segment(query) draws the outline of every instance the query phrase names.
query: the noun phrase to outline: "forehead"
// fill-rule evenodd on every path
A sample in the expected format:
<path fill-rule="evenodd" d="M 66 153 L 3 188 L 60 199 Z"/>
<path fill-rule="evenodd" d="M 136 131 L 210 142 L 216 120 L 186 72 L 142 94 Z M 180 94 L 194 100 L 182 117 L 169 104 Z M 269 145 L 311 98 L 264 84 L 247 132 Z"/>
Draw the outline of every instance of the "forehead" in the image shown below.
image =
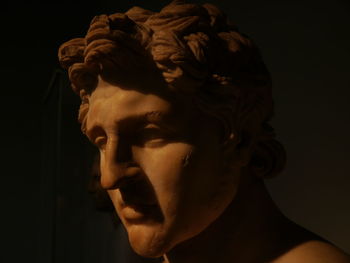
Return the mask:
<path fill-rule="evenodd" d="M 132 112 L 136 113 L 155 108 L 166 110 L 170 110 L 171 106 L 170 102 L 156 95 L 152 94 L 145 94 L 133 89 L 125 89 L 121 87 L 104 81 L 105 80 L 100 79 L 96 88 L 92 94 L 90 98 L 90 104 L 91 110 L 99 110 L 106 111 L 105 113 L 112 111 L 115 109 L 120 113 L 133 111 Z"/>
<path fill-rule="evenodd" d="M 175 105 L 179 104 L 154 94 L 146 94 L 134 89 L 126 89 L 117 85 L 109 83 L 100 78 L 98 84 L 98 85 L 91 95 L 89 102 L 89 109 L 87 117 L 87 130 L 93 126 L 102 124 L 102 122 L 111 122 L 115 123 L 129 118 L 133 118 L 147 115 L 150 116 L 157 116 L 157 114 L 153 115 L 149 115 L 148 113 L 159 113 L 161 117 L 166 116 L 172 119 L 178 117 L 183 119 L 189 112 L 183 108 L 186 108 L 182 102 L 181 108 Z"/>

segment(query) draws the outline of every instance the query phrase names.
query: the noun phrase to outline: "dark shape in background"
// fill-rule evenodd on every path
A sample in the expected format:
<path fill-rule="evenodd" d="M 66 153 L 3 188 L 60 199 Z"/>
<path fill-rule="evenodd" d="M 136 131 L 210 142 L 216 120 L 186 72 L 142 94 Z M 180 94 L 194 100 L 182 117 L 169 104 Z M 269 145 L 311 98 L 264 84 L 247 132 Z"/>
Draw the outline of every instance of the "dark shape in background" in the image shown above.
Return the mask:
<path fill-rule="evenodd" d="M 287 149 L 288 159 L 286 171 L 278 177 L 267 182 L 273 197 L 286 215 L 300 224 L 325 237 L 350 253 L 350 178 L 348 161 L 350 156 L 350 127 L 349 120 L 350 70 L 349 1 L 320 1 L 226 1 L 210 1 L 223 9 L 242 31 L 253 38 L 262 51 L 264 59 L 273 77 L 276 114 L 273 123 L 279 138 Z M 83 36 L 91 19 L 95 14 L 122 12 L 135 5 L 158 10 L 166 1 L 104 1 L 91 3 L 60 1 L 5 2 L 0 10 L 1 32 L 1 57 L 2 87 L 1 93 L 2 169 L 1 224 L 2 250 L 0 262 L 41 262 L 50 252 L 51 240 L 44 240 L 43 229 L 49 229 L 52 218 L 43 216 L 51 201 L 43 197 L 52 192 L 40 186 L 46 182 L 41 179 L 45 150 L 51 149 L 54 157 L 56 141 L 46 141 L 48 129 L 54 134 L 55 120 L 49 120 L 51 127 L 42 127 L 44 114 L 59 105 L 57 103 L 46 109 L 42 101 L 57 63 L 57 49 L 60 44 L 74 37 Z M 75 244 L 64 238 L 82 233 L 79 229 L 71 226 L 83 226 L 76 221 L 80 212 L 76 211 L 69 217 L 58 217 L 72 227 L 69 232 L 60 232 L 57 251 L 69 251 L 56 258 L 56 262 L 93 262 L 93 252 L 84 250 L 82 244 Z M 105 242 L 114 238 L 113 232 L 103 235 L 96 224 L 95 231 L 89 238 Z M 71 104 L 62 111 L 65 117 L 75 119 L 73 111 L 77 112 L 78 105 Z M 73 177 L 63 183 L 68 189 L 74 189 L 81 179 Z M 72 121 L 70 126 L 64 126 L 65 133 L 79 133 L 79 125 Z M 114 253 L 106 249 L 96 261 L 113 257 L 107 253 Z M 86 198 L 87 192 L 76 192 L 72 199 Z M 99 222 L 105 226 L 110 219 L 101 217 Z M 81 141 L 72 141 L 72 147 L 77 148 Z M 73 165 L 74 158 L 82 158 L 76 155 L 70 156 Z M 69 258 L 70 253 L 76 253 L 74 257 Z M 80 206 L 73 202 L 70 206 Z M 67 148 L 71 145 L 60 145 Z"/>

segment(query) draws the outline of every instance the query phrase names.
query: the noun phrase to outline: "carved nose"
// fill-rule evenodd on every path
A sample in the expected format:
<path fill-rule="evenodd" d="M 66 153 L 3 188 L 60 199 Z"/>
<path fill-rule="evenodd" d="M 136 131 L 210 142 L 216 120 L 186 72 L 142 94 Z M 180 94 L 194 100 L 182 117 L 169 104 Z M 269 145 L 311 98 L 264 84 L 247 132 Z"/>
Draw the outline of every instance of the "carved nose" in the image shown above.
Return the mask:
<path fill-rule="evenodd" d="M 132 177 L 140 173 L 140 169 L 135 164 L 132 159 L 132 155 L 131 150 L 126 144 L 116 139 L 114 139 L 107 142 L 105 149 L 101 151 L 100 156 L 101 186 L 106 190 L 119 188 L 125 179 Z"/>

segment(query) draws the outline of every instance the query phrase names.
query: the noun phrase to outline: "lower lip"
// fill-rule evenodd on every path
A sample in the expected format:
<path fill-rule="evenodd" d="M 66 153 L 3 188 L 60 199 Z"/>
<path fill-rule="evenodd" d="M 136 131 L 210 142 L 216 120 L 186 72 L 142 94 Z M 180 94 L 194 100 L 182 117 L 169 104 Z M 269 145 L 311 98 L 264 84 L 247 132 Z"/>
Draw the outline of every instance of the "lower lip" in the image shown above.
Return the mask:
<path fill-rule="evenodd" d="M 128 221 L 132 223 L 140 223 L 146 220 L 147 219 L 149 219 L 151 214 L 154 209 L 155 206 L 125 206 L 122 210 L 122 216 Z"/>

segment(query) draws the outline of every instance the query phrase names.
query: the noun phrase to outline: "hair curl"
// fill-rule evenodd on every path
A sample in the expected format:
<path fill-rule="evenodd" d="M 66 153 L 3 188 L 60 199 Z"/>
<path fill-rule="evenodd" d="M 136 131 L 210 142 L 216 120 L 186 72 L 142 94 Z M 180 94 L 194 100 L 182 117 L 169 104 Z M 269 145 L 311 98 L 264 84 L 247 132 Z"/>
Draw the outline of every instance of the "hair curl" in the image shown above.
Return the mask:
<path fill-rule="evenodd" d="M 212 4 L 196 5 L 179 0 L 175 0 L 165 7 L 158 13 L 137 7 L 133 7 L 125 13 L 117 13 L 110 15 L 99 15 L 92 20 L 85 38 L 75 38 L 63 44 L 59 49 L 59 60 L 62 66 L 68 70 L 73 90 L 80 95 L 82 101 L 79 112 L 79 120 L 84 131 L 86 124 L 86 117 L 89 107 L 89 96 L 96 86 L 98 75 L 113 67 L 113 75 L 122 77 L 125 72 L 141 71 L 152 62 L 161 73 L 170 89 L 191 96 L 200 110 L 217 118 L 223 124 L 224 138 L 228 139 L 232 133 L 247 134 L 255 134 L 255 148 L 250 164 L 261 177 L 269 177 L 277 174 L 284 168 L 286 157 L 282 145 L 276 140 L 273 130 L 268 123 L 273 114 L 273 106 L 270 75 L 263 62 L 259 51 L 251 39 L 240 33 L 237 27 L 227 22 L 225 14 Z"/>

